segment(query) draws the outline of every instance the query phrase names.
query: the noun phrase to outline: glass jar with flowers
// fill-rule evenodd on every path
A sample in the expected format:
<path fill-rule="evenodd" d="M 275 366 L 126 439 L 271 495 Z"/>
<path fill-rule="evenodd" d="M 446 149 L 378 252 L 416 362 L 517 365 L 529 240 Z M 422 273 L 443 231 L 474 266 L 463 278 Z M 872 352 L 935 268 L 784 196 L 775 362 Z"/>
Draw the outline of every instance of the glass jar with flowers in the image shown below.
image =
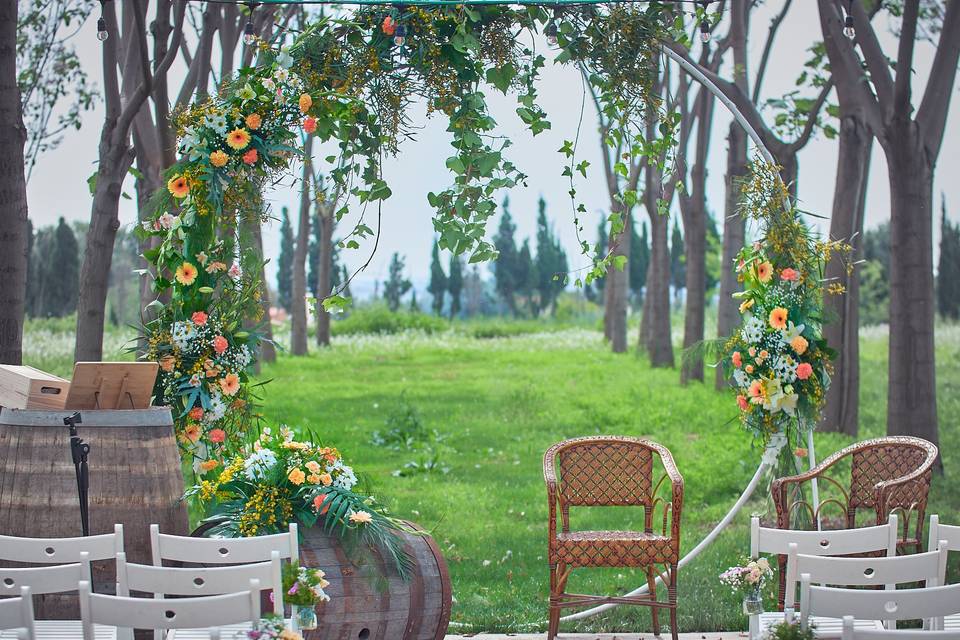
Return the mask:
<path fill-rule="evenodd" d="M 729 568 L 719 576 L 719 580 L 736 594 L 741 596 L 744 615 L 758 615 L 763 612 L 762 594 L 764 586 L 773 575 L 772 567 L 766 558 L 759 558 L 755 560 L 748 560 L 743 565 Z"/>
<path fill-rule="evenodd" d="M 256 623 L 253 628 L 246 631 L 239 632 L 234 636 L 235 640 L 303 640 L 302 635 L 292 630 L 286 628 L 283 618 L 278 616 L 270 615 L 263 618 Z"/>
<path fill-rule="evenodd" d="M 324 590 L 330 584 L 325 578 L 325 572 L 319 569 L 303 567 L 298 564 L 291 563 L 284 566 L 283 570 L 282 579 L 284 594 L 284 602 L 293 606 L 295 626 L 295 630 L 310 630 L 317 628 L 317 620 L 316 607 L 330 599 Z"/>

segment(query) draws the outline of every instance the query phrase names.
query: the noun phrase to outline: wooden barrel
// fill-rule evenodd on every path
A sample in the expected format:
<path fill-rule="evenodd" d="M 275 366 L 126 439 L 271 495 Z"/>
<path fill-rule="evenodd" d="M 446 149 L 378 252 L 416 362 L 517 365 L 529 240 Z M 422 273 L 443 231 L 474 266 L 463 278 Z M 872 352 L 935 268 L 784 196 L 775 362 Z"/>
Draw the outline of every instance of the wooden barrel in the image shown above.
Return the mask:
<path fill-rule="evenodd" d="M 158 523 L 162 532 L 185 535 L 189 532 L 186 503 L 179 501 L 185 488 L 170 408 L 152 408 L 143 410 L 86 410 L 81 412 L 82 423 L 77 426 L 78 433 L 89 446 L 89 518 L 91 534 L 113 533 L 115 523 L 123 524 L 127 558 L 132 562 L 151 563 L 149 524 Z M 30 537 L 73 537 L 82 535 L 76 476 L 71 456 L 69 433 L 62 420 L 74 412 L 4 409 L 0 413 L 0 534 Z M 38 601 L 37 616 L 43 618 L 77 618 L 76 598 L 58 596 Z M 115 562 L 94 563 L 94 588 L 101 592 L 112 592 L 115 579 Z"/>
<path fill-rule="evenodd" d="M 326 535 L 319 527 L 302 530 L 301 565 L 323 569 L 330 584 L 325 590 L 331 600 L 317 608 L 318 629 L 304 632 L 305 640 L 443 640 L 450 620 L 452 594 L 447 566 L 433 538 L 422 531 L 416 535 L 403 533 L 407 550 L 416 562 L 407 581 L 401 579 L 392 565 L 375 549 L 371 549 L 371 560 L 361 568 L 351 563 L 337 538 Z"/>

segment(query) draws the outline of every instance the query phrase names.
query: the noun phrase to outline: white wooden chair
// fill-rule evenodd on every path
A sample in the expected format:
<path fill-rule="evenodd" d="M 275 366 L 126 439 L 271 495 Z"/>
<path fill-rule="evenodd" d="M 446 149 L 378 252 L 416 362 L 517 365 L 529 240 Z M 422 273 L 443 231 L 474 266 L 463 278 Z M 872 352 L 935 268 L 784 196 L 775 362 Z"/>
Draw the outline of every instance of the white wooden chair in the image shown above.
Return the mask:
<path fill-rule="evenodd" d="M 841 640 L 960 640 L 960 630 L 936 631 L 918 629 L 898 630 L 867 630 L 855 628 L 853 616 L 844 616 Z"/>
<path fill-rule="evenodd" d="M 761 527 L 759 517 L 751 518 L 751 543 L 750 558 L 757 559 L 763 554 L 788 555 L 791 550 L 790 544 L 797 544 L 797 553 L 815 556 L 839 556 L 873 552 L 884 552 L 889 556 L 895 556 L 898 533 L 898 523 L 896 515 L 891 515 L 887 524 L 854 529 L 821 531 L 789 530 Z M 758 640 L 771 627 L 787 619 L 791 613 L 788 609 L 783 612 L 767 612 L 749 617 L 750 640 Z"/>
<path fill-rule="evenodd" d="M 165 599 L 135 598 L 90 593 L 90 582 L 82 581 L 79 586 L 83 640 L 96 640 L 94 634 L 94 624 L 107 625 L 116 628 L 149 629 L 184 629 L 207 628 L 210 640 L 220 640 L 219 627 L 244 622 L 252 626 L 260 619 L 259 582 L 251 579 L 248 590 L 222 595 L 193 598 Z"/>
<path fill-rule="evenodd" d="M 0 535 L 0 561 L 12 561 L 39 564 L 61 564 L 76 563 L 80 561 L 82 552 L 86 552 L 89 562 L 115 560 L 116 554 L 124 551 L 122 524 L 116 524 L 113 533 L 71 538 L 29 538 Z M 76 590 L 75 584 L 70 590 Z"/>
<path fill-rule="evenodd" d="M 851 587 L 883 586 L 887 590 L 893 590 L 899 585 L 923 582 L 925 587 L 934 587 L 943 585 L 946 570 L 947 552 L 945 547 L 940 550 L 904 556 L 874 557 L 846 557 L 842 558 L 797 554 L 797 544 L 791 544 L 788 556 L 786 582 L 787 586 L 785 610 L 792 611 L 799 575 L 807 575 L 812 584 Z M 811 621 L 819 637 L 836 638 L 842 635 L 842 619 L 819 616 Z M 855 625 L 858 630 L 896 629 L 895 619 L 889 619 L 885 625 L 878 619 L 855 619 Z"/>
<path fill-rule="evenodd" d="M 239 585 L 247 585 L 254 579 L 262 586 L 269 586 L 272 592 L 274 613 L 283 616 L 283 594 L 280 553 L 274 549 L 270 562 L 265 562 L 225 566 L 176 568 L 128 563 L 124 554 L 117 554 L 117 595 L 127 597 L 133 592 L 153 593 L 155 598 L 162 598 L 169 595 L 180 596 L 205 597 L 236 592 Z M 181 629 L 175 633 L 178 639 L 208 637 L 207 631 L 202 629 L 190 630 Z M 229 637 L 249 629 L 249 624 L 244 622 L 220 630 Z M 164 636 L 162 631 L 157 630 L 154 637 L 159 640 Z M 132 637 L 125 630 L 118 634 L 126 639 Z"/>
<path fill-rule="evenodd" d="M 35 631 L 34 614 L 29 586 L 22 586 L 19 591 L 20 595 L 16 597 L 0 600 L 0 630 L 15 630 L 17 640 L 35 640 L 36 636 Z"/>
<path fill-rule="evenodd" d="M 151 540 L 153 564 L 157 566 L 163 566 L 164 561 L 182 562 L 207 565 L 216 564 L 244 564 L 270 562 L 275 551 L 281 560 L 288 560 L 292 563 L 299 563 L 299 546 L 298 527 L 296 523 L 290 523 L 288 533 L 240 538 L 208 538 L 181 536 L 160 533 L 158 525 L 151 525 Z M 297 617 L 297 607 L 293 606 L 290 626 L 294 625 Z M 187 638 L 186 632 L 178 632 L 177 638 Z M 275 595 L 275 606 L 279 599 Z M 282 614 L 282 608 L 278 611 Z"/>
<path fill-rule="evenodd" d="M 89 581 L 91 576 L 87 550 L 75 554 L 79 561 L 74 563 L 35 567 L 0 568 L 0 595 L 10 595 L 19 594 L 22 587 L 28 587 L 31 595 L 40 595 L 75 592 L 80 581 Z M 81 636 L 81 623 L 77 620 L 39 620 L 34 623 L 35 637 L 39 640 L 73 640 Z M 97 640 L 114 640 L 117 634 L 109 627 L 97 627 Z M 4 640 L 16 638 L 12 631 L 0 632 L 0 637 Z"/>
<path fill-rule="evenodd" d="M 945 525 L 940 523 L 938 514 L 935 514 L 930 517 L 929 527 L 928 550 L 932 550 L 939 544 L 945 543 L 949 551 L 960 551 L 960 526 L 952 525 Z M 938 628 L 950 631 L 960 631 L 960 615 L 953 615 L 937 621 Z"/>
<path fill-rule="evenodd" d="M 912 589 L 886 590 L 848 589 L 812 585 L 809 574 L 801 574 L 800 625 L 805 629 L 813 616 L 842 619 L 848 617 L 865 620 L 932 620 L 949 615 L 960 613 L 960 584 Z"/>

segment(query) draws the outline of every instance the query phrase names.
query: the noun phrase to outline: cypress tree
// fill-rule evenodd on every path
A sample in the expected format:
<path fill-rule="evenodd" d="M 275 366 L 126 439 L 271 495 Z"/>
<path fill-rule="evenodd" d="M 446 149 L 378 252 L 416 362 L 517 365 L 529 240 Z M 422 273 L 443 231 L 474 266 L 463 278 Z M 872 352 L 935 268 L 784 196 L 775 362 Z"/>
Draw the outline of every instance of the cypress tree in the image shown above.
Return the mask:
<path fill-rule="evenodd" d="M 409 311 L 412 313 L 419 313 L 420 309 L 416 294 L 416 290 L 415 287 L 412 291 L 410 300 Z"/>
<path fill-rule="evenodd" d="M 440 261 L 440 249 L 437 241 L 435 240 L 432 250 L 430 272 L 430 278 L 428 290 L 432 297 L 432 310 L 438 316 L 442 314 L 444 305 L 444 297 L 448 285 L 447 278 Z"/>
<path fill-rule="evenodd" d="M 461 297 L 463 285 L 462 263 L 459 256 L 451 255 L 449 269 L 450 273 L 448 281 L 448 289 L 451 297 L 450 314 L 451 320 L 458 316 L 462 308 L 461 301 Z"/>
<path fill-rule="evenodd" d="M 938 311 L 943 318 L 954 320 L 960 319 L 960 226 L 951 224 L 947 218 L 945 198 L 942 198 L 941 232 L 940 251 L 937 273 L 936 291 Z"/>
<path fill-rule="evenodd" d="M 388 270 L 388 277 L 383 286 L 383 296 L 387 303 L 388 307 L 391 311 L 395 312 L 400 308 L 401 298 L 412 288 L 412 282 L 406 278 L 403 274 L 405 267 L 405 259 L 401 257 L 397 251 L 393 253 Z"/>
<path fill-rule="evenodd" d="M 517 267 L 519 256 L 515 239 L 516 228 L 509 211 L 509 198 L 505 197 L 502 205 L 503 211 L 494 240 L 494 244 L 499 254 L 497 259 L 493 266 L 495 281 L 495 289 L 512 314 L 516 314 L 516 307 L 515 296 L 518 286 L 516 279 Z"/>
<path fill-rule="evenodd" d="M 282 207 L 280 250 L 278 258 L 278 269 L 277 274 L 278 286 L 278 305 L 289 312 L 291 308 L 292 296 L 293 262 L 293 255 L 295 247 L 295 241 L 287 207 Z"/>
<path fill-rule="evenodd" d="M 537 292 L 538 276 L 537 266 L 533 258 L 529 243 L 529 239 L 524 239 L 518 256 L 516 273 L 517 291 L 520 296 L 525 299 L 529 313 L 533 316 L 537 316 L 538 310 L 537 301 L 534 294 Z"/>
<path fill-rule="evenodd" d="M 628 265 L 629 273 L 629 286 L 637 303 L 642 302 L 642 294 L 646 281 L 650 260 L 650 253 L 649 240 L 646 222 L 642 222 L 641 234 L 637 233 L 634 220 L 636 216 L 631 216 L 631 254 Z"/>
<path fill-rule="evenodd" d="M 539 294 L 539 309 L 553 309 L 555 301 L 564 287 L 564 278 L 568 269 L 566 255 L 548 222 L 545 200 L 541 197 L 538 204 L 536 269 L 537 273 L 537 290 Z"/>
<path fill-rule="evenodd" d="M 65 219 L 61 216 L 56 227 L 49 236 L 49 248 L 37 253 L 40 260 L 40 268 L 44 273 L 42 292 L 42 315 L 49 317 L 63 317 L 76 311 L 79 281 L 80 259 L 79 244 L 71 227 L 65 223 Z"/>

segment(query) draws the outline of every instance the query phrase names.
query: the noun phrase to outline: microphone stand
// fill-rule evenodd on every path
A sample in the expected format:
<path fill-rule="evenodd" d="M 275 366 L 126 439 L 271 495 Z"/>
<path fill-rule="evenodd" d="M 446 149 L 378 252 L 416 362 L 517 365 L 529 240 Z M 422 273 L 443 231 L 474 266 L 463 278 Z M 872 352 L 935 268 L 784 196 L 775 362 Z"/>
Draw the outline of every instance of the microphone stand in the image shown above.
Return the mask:
<path fill-rule="evenodd" d="M 71 456 L 75 469 L 77 482 L 82 531 L 83 536 L 89 536 L 89 511 L 88 498 L 89 484 L 88 455 L 90 451 L 90 445 L 84 442 L 78 434 L 76 425 L 82 423 L 80 412 L 76 412 L 70 416 L 64 418 L 62 423 L 69 428 Z"/>

